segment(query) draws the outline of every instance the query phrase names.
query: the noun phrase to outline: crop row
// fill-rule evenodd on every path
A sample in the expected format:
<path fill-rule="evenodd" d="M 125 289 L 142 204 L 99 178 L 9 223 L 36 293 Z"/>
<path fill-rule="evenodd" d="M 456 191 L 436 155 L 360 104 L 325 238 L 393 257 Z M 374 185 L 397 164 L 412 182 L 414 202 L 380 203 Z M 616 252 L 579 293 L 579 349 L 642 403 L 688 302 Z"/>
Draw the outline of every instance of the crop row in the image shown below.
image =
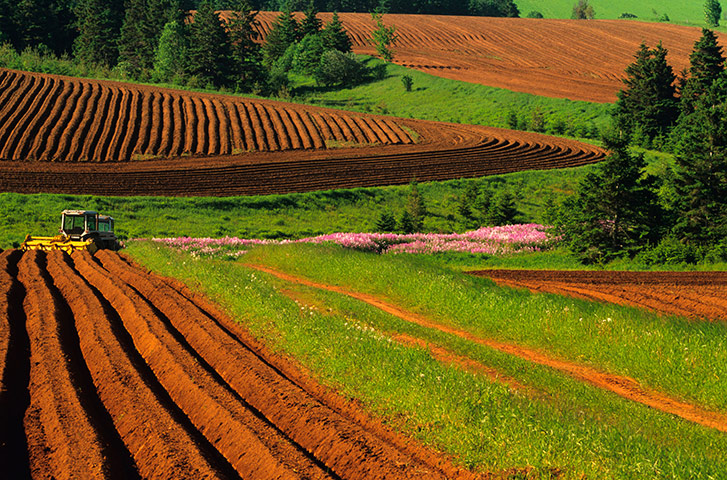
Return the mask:
<path fill-rule="evenodd" d="M 4 70 L 0 70 L 0 160 L 84 161 L 103 162 L 189 155 L 231 155 L 245 152 L 325 149 L 341 145 L 408 144 L 413 142 L 410 134 L 394 121 L 384 118 L 338 113 L 271 102 L 263 102 L 126 85 L 110 82 L 97 82 Z"/>

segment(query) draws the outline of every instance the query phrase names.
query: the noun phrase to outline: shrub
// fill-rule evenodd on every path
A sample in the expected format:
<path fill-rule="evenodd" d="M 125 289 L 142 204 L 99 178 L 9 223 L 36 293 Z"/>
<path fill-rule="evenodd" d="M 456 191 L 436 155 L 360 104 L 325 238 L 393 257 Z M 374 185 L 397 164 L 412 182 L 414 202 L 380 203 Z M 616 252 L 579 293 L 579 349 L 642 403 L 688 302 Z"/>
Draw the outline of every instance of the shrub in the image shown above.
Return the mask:
<path fill-rule="evenodd" d="M 401 78 L 402 83 L 406 91 L 408 92 L 412 91 L 413 80 L 411 76 L 409 75 L 403 75 Z"/>
<path fill-rule="evenodd" d="M 331 50 L 325 52 L 322 56 L 317 70 L 315 71 L 314 76 L 318 82 L 326 86 L 342 85 L 343 86 L 351 86 L 361 82 L 365 76 L 365 67 L 359 63 L 352 54 L 343 53 L 337 50 Z"/>
<path fill-rule="evenodd" d="M 542 13 L 538 11 L 530 11 L 526 16 L 526 18 L 535 18 L 540 19 L 544 18 Z"/>
<path fill-rule="evenodd" d="M 626 12 L 620 14 L 619 19 L 631 19 L 638 18 L 637 15 L 630 13 Z"/>

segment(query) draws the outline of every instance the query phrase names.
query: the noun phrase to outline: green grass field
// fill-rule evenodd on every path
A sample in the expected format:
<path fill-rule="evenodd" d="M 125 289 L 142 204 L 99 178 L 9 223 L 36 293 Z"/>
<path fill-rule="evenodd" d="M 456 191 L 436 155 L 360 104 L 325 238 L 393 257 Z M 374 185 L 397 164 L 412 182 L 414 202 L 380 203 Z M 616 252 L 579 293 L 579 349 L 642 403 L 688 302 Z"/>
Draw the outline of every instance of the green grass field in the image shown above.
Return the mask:
<path fill-rule="evenodd" d="M 479 471 L 529 473 L 528 478 L 725 478 L 727 439 L 723 433 L 693 424 L 617 396 L 559 372 L 437 330 L 415 325 L 347 296 L 290 283 L 246 267 L 240 262 L 263 264 L 323 282 L 374 294 L 440 323 L 461 328 L 476 335 L 533 347 L 552 355 L 614 373 L 628 375 L 655 389 L 706 406 L 725 409 L 725 372 L 724 324 L 688 322 L 675 317 L 663 317 L 632 309 L 501 288 L 484 279 L 467 277 L 413 256 L 385 256 L 346 251 L 336 247 L 295 245 L 255 248 L 238 262 L 195 258 L 146 242 L 133 242 L 126 252 L 148 268 L 180 279 L 219 302 L 232 315 L 275 350 L 293 356 L 322 382 L 357 400 L 392 426 L 454 456 L 458 463 Z M 402 334 L 444 348 L 455 355 L 494 369 L 516 382 L 508 384 L 437 358 L 429 349 L 395 340 Z"/>
<path fill-rule="evenodd" d="M 387 75 L 385 79 L 367 83 L 351 88 L 336 90 L 317 87 L 309 77 L 292 76 L 295 95 L 291 100 L 326 107 L 411 118 L 469 124 L 477 124 L 511 129 L 510 117 L 514 114 L 521 129 L 528 129 L 535 113 L 542 114 L 545 121 L 545 131 L 552 134 L 565 134 L 571 137 L 598 138 L 598 133 L 608 125 L 611 105 L 549 98 L 442 78 L 393 64 L 387 64 Z M 401 79 L 405 74 L 413 79 L 412 91 L 406 93 Z M 383 61 L 362 56 L 367 65 L 374 65 Z"/>
<path fill-rule="evenodd" d="M 61 214 L 62 209 L 77 208 L 96 210 L 115 217 L 117 233 L 125 238 L 183 236 L 206 237 L 238 236 L 245 238 L 297 238 L 335 232 L 361 232 L 372 231 L 379 216 L 387 209 L 399 215 L 403 210 L 410 190 L 409 186 L 383 187 L 325 191 L 309 193 L 250 197 L 197 198 L 145 197 L 104 197 L 44 194 L 25 195 L 0 192 L 0 248 L 16 247 L 27 234 L 46 235 L 57 234 Z M 523 221 L 541 222 L 545 200 L 558 198 L 573 192 L 573 187 L 591 166 L 553 171 L 533 171 L 475 179 L 425 183 L 418 185 L 430 212 L 424 224 L 427 231 L 453 232 L 466 229 L 457 213 L 457 199 L 469 184 L 486 186 L 494 193 L 506 189 L 517 196 L 519 209 L 523 212 Z"/>
<path fill-rule="evenodd" d="M 589 4 L 594 8 L 596 19 L 617 19 L 624 13 L 630 13 L 638 16 L 637 20 L 648 21 L 658 21 L 665 13 L 672 23 L 701 26 L 705 26 L 704 1 L 683 1 L 675 0 L 634 2 L 627 0 L 589 0 Z M 539 11 L 546 18 L 571 18 L 573 7 L 576 2 L 575 0 L 515 0 L 523 18 L 531 11 Z"/>

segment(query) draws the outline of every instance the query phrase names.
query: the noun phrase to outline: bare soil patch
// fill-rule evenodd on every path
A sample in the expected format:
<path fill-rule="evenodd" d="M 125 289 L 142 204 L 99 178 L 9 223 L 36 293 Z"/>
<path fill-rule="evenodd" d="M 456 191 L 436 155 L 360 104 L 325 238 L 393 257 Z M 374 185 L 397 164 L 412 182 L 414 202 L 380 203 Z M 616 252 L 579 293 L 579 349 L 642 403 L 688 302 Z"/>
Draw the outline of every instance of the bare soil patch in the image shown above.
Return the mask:
<path fill-rule="evenodd" d="M 654 272 L 578 271 L 514 270 L 484 270 L 469 272 L 474 275 L 490 277 L 497 282 L 514 287 L 527 288 L 533 291 L 554 293 L 588 299 L 637 306 L 665 313 L 689 317 L 723 321 L 727 320 L 727 272 Z"/>
<path fill-rule="evenodd" d="M 163 280 L 131 264 L 115 253 L 100 251 L 96 257 L 81 253 L 7 251 L 0 254 L 0 310 L 13 313 L 0 322 L 0 357 L 2 422 L 0 460 L 12 468 L 3 472 L 11 478 L 69 478 L 86 474 L 98 478 L 354 478 L 475 478 L 469 472 L 459 470 L 440 455 L 394 433 L 350 403 L 312 381 L 288 361 L 267 351 L 240 327 L 200 297 L 171 280 Z"/>
<path fill-rule="evenodd" d="M 16 88 L 0 91 L 0 105 L 5 102 L 4 114 L 0 113 L 0 153 L 0 191 L 24 193 L 54 193 L 112 195 L 216 196 L 273 194 L 330 189 L 405 184 L 413 180 L 430 181 L 508 173 L 524 170 L 572 167 L 597 162 L 605 156 L 602 149 L 579 142 L 531 133 L 485 127 L 362 115 L 271 101 L 256 101 L 108 82 L 99 82 L 0 70 Z M 28 121 L 19 131 L 17 108 L 24 104 L 21 92 L 44 85 L 42 92 L 56 93 L 55 100 L 40 102 L 46 110 Z M 109 113 L 106 104 L 120 105 Z M 328 148 L 335 144 L 348 145 L 341 148 Z M 57 88 L 60 81 L 68 88 Z"/>

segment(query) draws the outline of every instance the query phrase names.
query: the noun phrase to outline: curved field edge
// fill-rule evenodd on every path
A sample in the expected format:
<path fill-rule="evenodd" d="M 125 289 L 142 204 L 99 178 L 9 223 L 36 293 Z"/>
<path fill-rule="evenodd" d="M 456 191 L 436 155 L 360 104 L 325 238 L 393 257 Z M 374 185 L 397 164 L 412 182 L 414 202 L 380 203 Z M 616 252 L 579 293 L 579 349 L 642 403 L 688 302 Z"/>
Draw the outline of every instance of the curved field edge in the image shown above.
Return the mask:
<path fill-rule="evenodd" d="M 552 474 L 566 478 L 577 478 L 582 475 L 613 478 L 668 477 L 675 472 L 692 472 L 696 478 L 707 478 L 716 458 L 707 451 L 724 448 L 724 436 L 629 402 L 549 370 L 467 342 L 400 321 L 378 309 L 340 295 L 283 282 L 235 263 L 195 259 L 142 242 L 133 244 L 129 251 L 133 258 L 156 271 L 179 278 L 213 298 L 261 338 L 298 359 L 325 382 L 353 396 L 394 425 L 431 444 L 457 455 L 467 465 L 491 471 L 534 468 L 544 478 Z M 297 248 L 280 251 L 300 261 L 301 255 L 319 267 L 318 261 L 337 264 L 351 252 L 337 253 L 325 248 L 307 249 L 296 253 Z M 414 261 L 377 258 L 376 262 L 385 276 L 391 263 L 400 269 L 407 264 L 421 275 L 441 279 L 451 274 Z M 479 280 L 477 290 L 507 300 L 510 291 Z M 500 380 L 466 367 L 468 361 L 498 371 Z M 275 264 L 268 248 L 254 260 Z M 565 304 L 572 309 L 584 309 L 584 303 L 570 300 Z M 422 339 L 423 344 L 402 341 L 405 337 Z M 449 360 L 441 360 L 441 349 L 449 352 Z M 347 275 L 336 275 L 338 285 Z M 451 360 L 456 357 L 470 359 L 465 362 Z M 438 287 L 447 290 L 446 281 Z"/>

